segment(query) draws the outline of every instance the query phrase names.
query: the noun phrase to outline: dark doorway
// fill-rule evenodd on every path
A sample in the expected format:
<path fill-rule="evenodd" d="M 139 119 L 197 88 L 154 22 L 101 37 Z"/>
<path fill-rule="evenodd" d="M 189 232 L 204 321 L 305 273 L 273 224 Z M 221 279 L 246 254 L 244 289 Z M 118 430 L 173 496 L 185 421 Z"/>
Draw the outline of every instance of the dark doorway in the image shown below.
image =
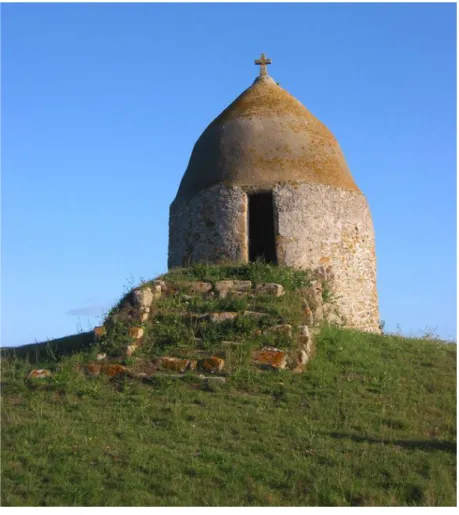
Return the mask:
<path fill-rule="evenodd" d="M 273 197 L 271 192 L 266 193 L 260 193 L 249 195 L 249 208 L 248 212 L 249 222 L 249 261 L 252 262 L 258 260 L 262 260 L 268 263 L 277 264 L 275 242 L 275 231 L 274 216 Z"/>

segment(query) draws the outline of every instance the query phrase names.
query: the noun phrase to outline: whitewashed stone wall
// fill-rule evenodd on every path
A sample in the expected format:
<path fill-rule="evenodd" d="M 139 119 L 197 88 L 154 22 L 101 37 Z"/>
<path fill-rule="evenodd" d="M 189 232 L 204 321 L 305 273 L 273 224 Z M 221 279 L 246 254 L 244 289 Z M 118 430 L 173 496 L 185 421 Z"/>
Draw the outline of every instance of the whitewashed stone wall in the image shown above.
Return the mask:
<path fill-rule="evenodd" d="M 373 224 L 366 199 L 361 193 L 319 184 L 308 183 L 297 185 L 288 184 L 276 186 L 273 190 L 274 201 L 277 219 L 277 254 L 279 263 L 296 268 L 315 269 L 321 267 L 326 269 L 330 266 L 334 276 L 334 291 L 339 309 L 346 320 L 346 326 L 379 333 L 379 313 L 376 283 L 376 262 Z"/>
<path fill-rule="evenodd" d="M 168 264 L 169 268 L 185 266 L 198 262 L 219 262 L 223 261 L 240 262 L 247 262 L 248 258 L 247 233 L 247 196 L 241 188 L 237 187 L 230 188 L 218 186 L 202 191 L 190 200 L 176 200 L 171 204 L 169 224 L 169 255 Z"/>
<path fill-rule="evenodd" d="M 345 318 L 347 327 L 352 327 L 367 331 L 379 332 L 379 314 L 376 284 L 376 263 L 374 233 L 370 212 L 365 198 L 360 192 L 314 183 L 294 184 L 287 183 L 274 186 L 272 190 L 275 208 L 277 263 L 295 268 L 331 270 L 334 275 L 334 292 L 341 315 Z M 189 265 L 196 262 L 248 262 L 247 217 L 247 195 L 242 187 L 215 186 L 198 194 L 190 200 L 177 200 L 172 203 L 170 212 L 169 251 L 169 268 Z"/>

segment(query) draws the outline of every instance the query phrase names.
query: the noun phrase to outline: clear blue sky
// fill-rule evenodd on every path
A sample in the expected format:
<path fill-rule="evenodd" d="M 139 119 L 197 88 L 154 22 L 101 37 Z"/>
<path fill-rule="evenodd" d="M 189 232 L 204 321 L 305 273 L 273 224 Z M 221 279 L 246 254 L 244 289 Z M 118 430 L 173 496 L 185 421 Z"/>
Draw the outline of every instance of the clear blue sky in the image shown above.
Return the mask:
<path fill-rule="evenodd" d="M 380 312 L 388 330 L 410 334 L 434 327 L 442 338 L 456 338 L 456 4 L 2 4 L 2 345 L 20 345 L 86 330 L 97 324 L 99 315 L 119 298 L 128 284 L 166 271 L 169 209 L 194 144 L 206 125 L 252 82 L 259 70 L 252 62 L 263 52 L 274 61 L 268 72 L 330 128 L 339 141 L 355 179 L 370 203 L 376 234 Z"/>

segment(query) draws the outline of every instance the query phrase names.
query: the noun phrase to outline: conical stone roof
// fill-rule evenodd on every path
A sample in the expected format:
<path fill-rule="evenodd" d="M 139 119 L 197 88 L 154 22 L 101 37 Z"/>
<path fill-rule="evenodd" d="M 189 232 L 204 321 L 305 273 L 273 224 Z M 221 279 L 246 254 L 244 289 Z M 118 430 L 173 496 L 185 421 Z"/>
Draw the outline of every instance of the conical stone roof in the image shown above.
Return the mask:
<path fill-rule="evenodd" d="M 281 87 L 270 77 L 266 75 L 259 77 L 208 126 L 195 144 L 190 160 L 177 194 L 177 199 L 190 198 L 205 189 L 220 184 L 268 189 L 280 183 L 319 183 L 349 190 L 359 191 L 352 177 L 338 143 L 327 127 L 316 118 L 296 99 Z"/>

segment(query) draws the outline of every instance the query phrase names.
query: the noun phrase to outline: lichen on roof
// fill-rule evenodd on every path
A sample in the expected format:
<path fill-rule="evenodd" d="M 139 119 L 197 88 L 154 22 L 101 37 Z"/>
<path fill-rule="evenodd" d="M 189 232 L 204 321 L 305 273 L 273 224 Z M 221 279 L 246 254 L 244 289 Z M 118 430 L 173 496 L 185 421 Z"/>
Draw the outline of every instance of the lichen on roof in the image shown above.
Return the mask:
<path fill-rule="evenodd" d="M 310 114 L 302 104 L 285 90 L 278 85 L 270 76 L 256 78 L 253 84 L 234 100 L 212 123 L 224 123 L 235 118 L 244 118 L 269 116 L 270 117 L 284 116 L 288 115 L 303 118 L 306 114 Z"/>
<path fill-rule="evenodd" d="M 197 142 L 193 150 L 189 164 L 181 183 L 177 198 L 190 197 L 202 190 L 221 183 L 240 186 L 268 188 L 280 182 L 311 182 L 324 184 L 359 192 L 350 172 L 337 140 L 324 124 L 315 117 L 297 100 L 268 76 L 261 76 L 210 123 Z"/>

